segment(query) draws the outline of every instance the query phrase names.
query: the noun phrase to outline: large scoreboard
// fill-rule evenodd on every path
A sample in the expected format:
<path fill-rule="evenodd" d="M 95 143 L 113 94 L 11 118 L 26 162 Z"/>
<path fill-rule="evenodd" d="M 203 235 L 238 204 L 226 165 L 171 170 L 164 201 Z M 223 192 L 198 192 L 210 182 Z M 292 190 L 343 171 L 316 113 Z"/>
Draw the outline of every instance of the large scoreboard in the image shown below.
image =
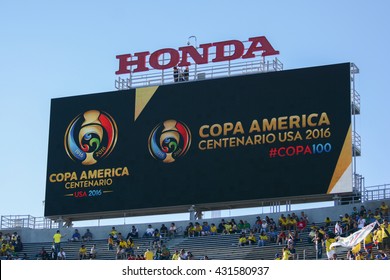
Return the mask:
<path fill-rule="evenodd" d="M 171 213 L 187 209 L 192 205 L 221 210 L 230 203 L 258 201 L 270 199 L 352 192 L 352 151 L 351 116 L 350 63 L 315 67 L 180 83 L 158 86 L 53 99 L 51 105 L 45 209 L 45 217 L 90 217 L 121 216 L 125 213 L 141 214 L 146 213 Z"/>

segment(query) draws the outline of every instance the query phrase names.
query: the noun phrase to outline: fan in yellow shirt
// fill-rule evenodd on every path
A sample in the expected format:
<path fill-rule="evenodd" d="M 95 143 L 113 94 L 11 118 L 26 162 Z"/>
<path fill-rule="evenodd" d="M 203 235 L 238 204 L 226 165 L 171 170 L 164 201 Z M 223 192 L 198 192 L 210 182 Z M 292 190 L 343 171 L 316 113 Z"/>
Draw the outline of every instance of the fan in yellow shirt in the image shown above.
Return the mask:
<path fill-rule="evenodd" d="M 86 245 L 81 245 L 80 249 L 79 250 L 79 258 L 80 260 L 88 258 L 87 257 L 87 250 L 85 246 Z"/>
<path fill-rule="evenodd" d="M 174 260 L 179 260 L 179 258 L 180 254 L 178 250 L 176 250 L 174 254 L 173 254 L 171 259 Z"/>
<path fill-rule="evenodd" d="M 285 246 L 283 249 L 282 261 L 283 260 L 289 260 L 290 254 L 291 254 L 289 248 L 288 250 L 288 246 Z"/>
<path fill-rule="evenodd" d="M 147 249 L 145 253 L 144 254 L 145 260 L 153 260 L 154 254 L 151 250 Z"/>

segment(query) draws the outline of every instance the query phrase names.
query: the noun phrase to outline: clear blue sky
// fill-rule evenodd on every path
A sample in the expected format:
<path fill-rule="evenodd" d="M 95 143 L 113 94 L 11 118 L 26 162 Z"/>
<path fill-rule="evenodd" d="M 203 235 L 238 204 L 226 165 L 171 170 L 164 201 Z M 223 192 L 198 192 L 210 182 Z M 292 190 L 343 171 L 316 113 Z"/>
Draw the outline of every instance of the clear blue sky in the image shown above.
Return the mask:
<path fill-rule="evenodd" d="M 90 1 L 60 1 L 38 0 L 34 1 L 4 0 L 0 2 L 0 85 L 1 101 L 0 164 L 1 192 L 0 215 L 29 214 L 39 217 L 43 215 L 48 139 L 50 100 L 53 98 L 114 90 L 115 71 L 119 68 L 115 55 L 143 51 L 152 51 L 167 47 L 175 48 L 185 45 L 189 36 L 196 35 L 199 44 L 235 39 L 244 41 L 251 37 L 264 35 L 280 53 L 279 58 L 284 64 L 284 69 L 290 69 L 353 61 L 362 71 L 357 77 L 357 89 L 361 96 L 362 110 L 357 123 L 357 131 L 362 137 L 362 157 L 357 160 L 357 171 L 365 177 L 367 186 L 379 184 L 390 183 L 389 160 L 389 121 L 388 108 L 390 104 L 389 89 L 390 44 L 389 21 L 390 2 L 385 0 L 375 1 L 350 0 L 346 1 L 292 1 L 288 0 L 278 1 L 178 1 Z"/>

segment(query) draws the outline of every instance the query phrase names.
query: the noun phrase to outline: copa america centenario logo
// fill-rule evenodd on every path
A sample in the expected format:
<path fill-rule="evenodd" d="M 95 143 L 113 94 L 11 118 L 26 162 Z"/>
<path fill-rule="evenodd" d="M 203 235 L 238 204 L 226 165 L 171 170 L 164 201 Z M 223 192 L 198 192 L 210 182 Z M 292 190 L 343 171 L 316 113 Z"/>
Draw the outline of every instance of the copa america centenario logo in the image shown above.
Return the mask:
<path fill-rule="evenodd" d="M 72 160 L 79 161 L 84 165 L 92 165 L 98 162 L 98 160 L 107 157 L 113 150 L 116 144 L 118 133 L 117 125 L 112 117 L 106 112 L 95 110 L 89 110 L 79 115 L 72 120 L 67 129 L 64 138 L 65 151 Z"/>
<path fill-rule="evenodd" d="M 191 142 L 191 134 L 189 128 L 182 122 L 174 120 L 166 120 L 155 127 L 152 131 L 149 137 L 149 142 L 148 140 L 150 154 L 156 159 L 160 160 L 165 163 L 172 163 L 178 158 L 186 154 L 190 146 Z"/>

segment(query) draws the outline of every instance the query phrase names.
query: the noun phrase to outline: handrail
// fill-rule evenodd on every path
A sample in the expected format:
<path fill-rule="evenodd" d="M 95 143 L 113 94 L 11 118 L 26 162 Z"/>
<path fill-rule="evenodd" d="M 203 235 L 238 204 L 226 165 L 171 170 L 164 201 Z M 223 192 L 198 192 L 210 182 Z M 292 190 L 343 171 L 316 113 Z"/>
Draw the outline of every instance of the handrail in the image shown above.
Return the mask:
<path fill-rule="evenodd" d="M 37 229 L 50 229 L 59 228 L 59 223 L 50 219 L 43 217 L 34 217 L 30 215 L 5 215 L 1 216 L 0 223 L 0 229 L 26 228 Z M 346 199 L 350 199 L 350 203 L 360 202 L 375 201 L 379 200 L 390 199 L 390 184 L 384 184 L 364 188 L 366 189 L 360 193 L 356 194 L 352 194 L 349 196 L 342 196 Z M 276 208 L 271 206 L 276 202 L 270 202 L 269 206 L 264 205 L 263 207 L 269 207 L 273 210 L 269 213 L 277 213 L 282 211 L 279 206 Z"/>

